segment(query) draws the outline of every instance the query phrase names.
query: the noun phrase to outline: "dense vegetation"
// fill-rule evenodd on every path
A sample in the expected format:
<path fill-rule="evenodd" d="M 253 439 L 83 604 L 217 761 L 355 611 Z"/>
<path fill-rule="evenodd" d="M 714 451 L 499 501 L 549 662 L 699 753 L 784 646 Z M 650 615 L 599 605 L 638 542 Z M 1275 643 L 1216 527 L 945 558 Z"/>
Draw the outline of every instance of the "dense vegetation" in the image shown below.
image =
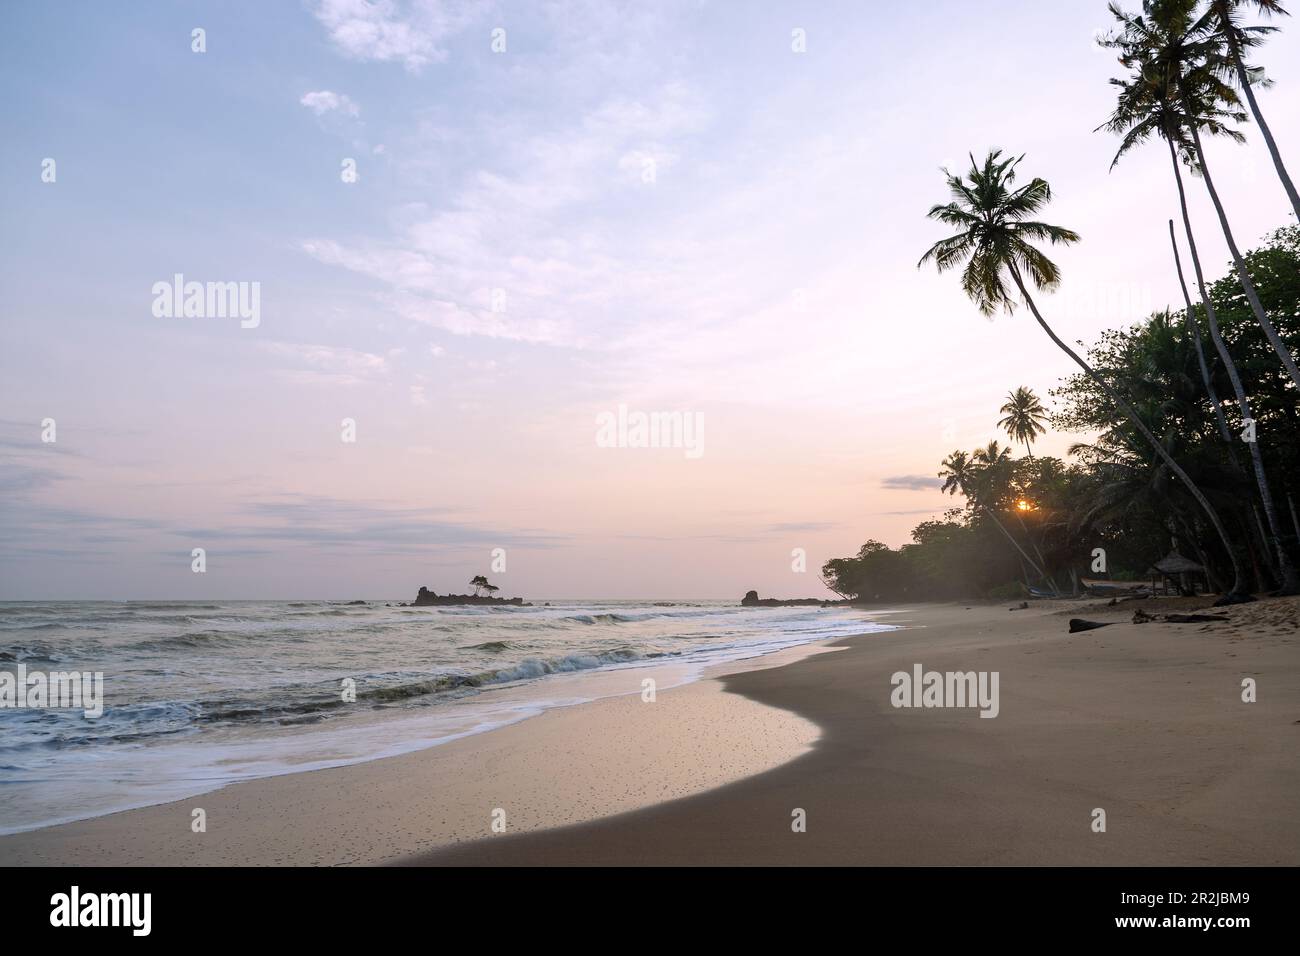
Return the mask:
<path fill-rule="evenodd" d="M 1017 185 L 1018 159 L 993 151 L 962 175 L 945 172 L 950 201 L 930 208 L 929 217 L 957 231 L 928 249 L 920 264 L 960 271 L 962 288 L 982 313 L 1026 307 L 1042 329 L 1081 369 L 1050 393 L 1057 407 L 1050 415 L 1029 388 L 1010 392 L 999 423 L 1023 457 L 996 442 L 971 452 L 955 451 L 942 463 L 943 488 L 965 502 L 912 531 L 913 542 L 895 550 L 869 540 L 855 556 L 826 562 L 822 578 L 837 593 L 860 601 L 1014 595 L 1031 586 L 1047 591 L 1073 591 L 1079 576 L 1139 577 L 1173 546 L 1206 567 L 1212 584 L 1230 600 L 1247 600 L 1252 591 L 1300 592 L 1300 519 L 1296 512 L 1300 486 L 1300 226 L 1281 227 L 1254 251 L 1242 252 L 1201 144 L 1206 135 L 1246 141 L 1240 127 L 1253 117 L 1295 216 L 1300 217 L 1298 195 L 1254 93 L 1268 79 L 1248 58 L 1276 26 L 1244 23 L 1243 13 L 1286 16 L 1281 0 L 1146 0 L 1137 15 L 1109 7 L 1119 26 L 1105 40 L 1128 75 L 1114 80 L 1116 108 L 1103 128 L 1122 137 L 1116 161 L 1147 141 L 1163 143 L 1171 161 L 1171 214 L 1182 222 L 1181 237 L 1170 218 L 1170 266 L 1182 283 L 1185 309 L 1155 314 L 1128 328 L 1107 331 L 1082 356 L 1056 335 L 1032 293 L 1057 289 L 1063 277 L 1041 246 L 1079 242 L 1077 233 L 1041 220 L 1052 190 L 1041 177 Z M 1231 272 L 1212 284 L 1205 277 L 1186 200 L 1189 181 L 1206 187 L 1232 257 Z M 1031 455 L 1046 420 L 1059 430 L 1095 436 L 1071 447 L 1068 461 Z M 1096 566 L 1098 548 L 1105 551 L 1105 571 Z"/>
<path fill-rule="evenodd" d="M 972 452 L 954 451 L 938 474 L 965 504 L 914 528 L 911 542 L 895 550 L 869 540 L 856 556 L 828 561 L 822 570 L 827 586 L 843 596 L 866 600 L 886 600 L 1020 595 L 1026 584 L 1070 592 L 1077 576 L 1138 578 L 1177 541 L 1179 551 L 1206 565 L 1221 587 L 1229 585 L 1230 564 L 1206 528 L 1195 502 L 1090 378 L 1080 372 L 1051 392 L 1056 408 L 1049 421 L 1059 431 L 1095 433 L 1096 440 L 1071 446 L 1069 463 L 1026 450 L 1019 458 L 999 443 Z M 1125 330 L 1109 330 L 1086 352 L 1089 364 L 1110 381 L 1125 382 L 1127 398 L 1221 512 L 1244 553 L 1255 591 L 1280 586 L 1246 467 L 1241 413 L 1231 402 L 1219 402 L 1233 441 L 1223 442 L 1189 337 L 1185 311 L 1159 312 Z M 1252 405 L 1257 439 L 1285 519 L 1289 548 L 1300 534 L 1291 504 L 1300 509 L 1300 408 L 1297 393 L 1250 312 L 1234 273 L 1212 284 L 1210 295 Z M 1287 344 L 1300 348 L 1300 225 L 1279 230 L 1245 257 L 1261 298 Z M 1207 358 L 1212 386 L 1220 396 L 1233 394 L 1224 366 Z M 1094 548 L 1106 550 L 1107 574 L 1091 573 Z M 1001 420 L 1010 437 L 1024 444 L 1009 413 Z M 1206 337 L 1204 310 L 1197 308 L 1193 319 Z"/>

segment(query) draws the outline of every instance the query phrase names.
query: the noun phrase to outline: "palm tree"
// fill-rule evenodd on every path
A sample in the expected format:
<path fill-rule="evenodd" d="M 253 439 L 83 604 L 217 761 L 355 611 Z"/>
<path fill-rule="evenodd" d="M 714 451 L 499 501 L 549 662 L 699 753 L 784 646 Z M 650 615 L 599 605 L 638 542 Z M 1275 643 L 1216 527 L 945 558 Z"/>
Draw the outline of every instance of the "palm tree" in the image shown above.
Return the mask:
<path fill-rule="evenodd" d="M 1227 124 L 1246 120 L 1236 93 L 1219 77 L 1229 68 L 1214 34 L 1214 21 L 1209 13 L 1197 16 L 1198 0 L 1143 0 L 1143 14 L 1129 15 L 1113 2 L 1108 9 L 1123 26 L 1121 32 L 1104 40 L 1102 45 L 1120 50 L 1120 63 L 1136 71 L 1129 81 L 1111 80 L 1122 89 L 1117 108 L 1104 128 L 1126 135 L 1116 159 L 1154 132 L 1177 144 L 1185 162 L 1202 177 L 1214 206 L 1239 279 L 1254 316 L 1296 386 L 1300 389 L 1300 367 L 1265 312 L 1234 236 L 1205 157 L 1200 132 L 1244 142 L 1245 136 Z"/>
<path fill-rule="evenodd" d="M 1046 428 L 1042 423 L 1047 420 L 1047 411 L 1030 387 L 1022 386 L 1007 394 L 1009 399 L 999 410 L 1004 416 L 998 423 L 999 427 L 1003 428 L 1012 440 L 1021 441 L 1025 444 L 1028 457 L 1032 459 L 1031 445 L 1038 435 L 1045 434 Z"/>
<path fill-rule="evenodd" d="M 1010 447 L 1003 448 L 998 441 L 992 440 L 985 447 L 974 450 L 971 457 L 976 467 L 975 495 L 998 509 L 1011 504 L 1009 498 L 1019 497 L 1014 487 L 1016 467 Z M 1010 510 L 1038 559 L 1037 569 L 1045 568 L 1047 562 L 1025 523 L 1018 501 Z M 1060 592 L 1053 577 L 1044 575 L 1046 581 L 1050 583 L 1054 592 Z"/>
<path fill-rule="evenodd" d="M 1009 496 L 1012 462 L 1012 450 L 1001 446 L 997 440 L 992 440 L 985 447 L 976 449 L 970 457 L 976 469 L 975 477 L 978 496 L 983 500 L 998 506 L 1004 505 Z"/>
<path fill-rule="evenodd" d="M 1155 134 L 1164 139 L 1168 147 L 1190 254 L 1212 341 L 1228 373 L 1243 420 L 1253 419 L 1238 369 L 1223 338 L 1205 280 L 1190 219 L 1179 157 L 1205 177 L 1254 315 L 1300 387 L 1300 372 L 1264 313 L 1231 234 L 1231 230 L 1205 164 L 1198 129 L 1240 140 L 1241 134 L 1226 124 L 1245 117 L 1231 109 L 1235 95 L 1214 78 L 1211 67 L 1187 62 L 1205 56 L 1205 26 L 1193 18 L 1195 4 L 1190 0 L 1144 0 L 1144 14 L 1130 16 L 1111 3 L 1111 11 L 1124 25 L 1123 33 L 1102 43 L 1122 50 L 1121 63 L 1135 71 L 1129 79 L 1110 81 L 1120 90 L 1115 111 L 1102 128 L 1123 135 L 1122 143 L 1112 163 L 1112 169 L 1127 152 Z M 1287 552 L 1258 442 L 1248 442 L 1254 474 L 1272 535 L 1283 592 L 1300 593 L 1300 578 Z M 1199 344 L 1192 307 L 1184 288 L 1188 317 Z M 1217 398 L 1206 374 L 1207 391 L 1217 410 Z M 1181 281 L 1183 276 L 1175 242 L 1175 259 Z M 1231 439 L 1220 426 L 1234 460 Z"/>
<path fill-rule="evenodd" d="M 961 231 L 937 242 L 919 259 L 918 268 L 932 260 L 941 273 L 963 265 L 962 288 L 983 314 L 991 316 L 1001 308 L 1012 313 L 1018 304 L 1006 282 L 1008 276 L 1045 334 L 1095 382 L 1116 408 L 1123 412 L 1194 497 L 1218 535 L 1233 566 L 1234 584 L 1226 600 L 1246 600 L 1244 567 L 1215 508 L 1128 403 L 1060 337 L 1043 318 L 1029 290 L 1026 279 L 1040 290 L 1053 290 L 1060 284 L 1059 267 L 1032 243 L 1044 240 L 1056 245 L 1077 242 L 1080 237 L 1071 230 L 1029 218 L 1044 208 L 1051 198 L 1050 184 L 1038 177 L 1015 189 L 1016 168 L 1023 157 L 1002 159 L 1000 149 L 988 153 L 981 168 L 972 157 L 968 179 L 944 170 L 951 196 L 949 203 L 934 205 L 927 216 Z"/>
<path fill-rule="evenodd" d="M 1187 288 L 1176 238 L 1173 220 L 1169 219 L 1168 223 L 1175 264 L 1181 290 L 1185 304 L 1185 325 L 1194 344 L 1203 385 L 1209 399 L 1219 433 L 1234 463 L 1237 459 L 1233 447 L 1233 443 L 1219 397 L 1213 383 L 1205 355 L 1198 322 Z"/>
<path fill-rule="evenodd" d="M 942 471 L 937 476 L 943 479 L 942 491 L 950 495 L 959 492 L 965 497 L 972 507 L 986 514 L 1015 548 L 1028 565 L 1032 567 L 1044 581 L 1050 580 L 1044 569 L 1029 556 L 1002 523 L 977 490 L 987 458 L 978 451 L 972 456 L 959 450 L 951 453 L 941 464 Z M 996 441 L 989 446 L 994 452 L 993 458 L 996 463 L 999 457 L 996 453 Z"/>
<path fill-rule="evenodd" d="M 1245 96 L 1250 110 L 1269 150 L 1273 163 L 1297 217 L 1300 221 L 1300 196 L 1286 169 L 1271 131 L 1258 105 L 1251 76 L 1253 72 L 1244 62 L 1243 51 L 1258 44 L 1262 35 L 1276 31 L 1277 27 L 1267 26 L 1243 27 L 1236 22 L 1236 13 L 1240 8 L 1249 5 L 1255 7 L 1262 16 L 1289 16 L 1279 0 L 1210 0 L 1209 11 L 1217 30 L 1217 35 L 1226 46 L 1229 60 L 1239 85 Z M 1258 84 L 1266 87 L 1267 80 Z"/>
<path fill-rule="evenodd" d="M 1282 595 L 1300 593 L 1300 577 L 1285 545 L 1287 534 L 1278 515 L 1258 442 L 1249 442 L 1249 447 L 1254 475 L 1271 533 L 1265 533 L 1260 526 L 1261 539 L 1265 553 L 1272 552 L 1271 563 L 1277 574 Z M 1186 324 L 1193 336 L 1204 386 L 1212 404 L 1218 428 L 1234 470 L 1244 478 L 1244 473 L 1236 452 L 1217 393 L 1212 383 L 1201 345 L 1198 323 L 1187 290 L 1171 219 L 1169 225 L 1176 267 L 1186 307 Z M 1238 369 L 1226 345 L 1212 303 L 1207 308 L 1211 338 L 1223 362 L 1234 391 L 1243 420 L 1253 419 L 1250 404 Z M 1256 509 L 1255 516 L 1258 525 L 1258 513 Z"/>

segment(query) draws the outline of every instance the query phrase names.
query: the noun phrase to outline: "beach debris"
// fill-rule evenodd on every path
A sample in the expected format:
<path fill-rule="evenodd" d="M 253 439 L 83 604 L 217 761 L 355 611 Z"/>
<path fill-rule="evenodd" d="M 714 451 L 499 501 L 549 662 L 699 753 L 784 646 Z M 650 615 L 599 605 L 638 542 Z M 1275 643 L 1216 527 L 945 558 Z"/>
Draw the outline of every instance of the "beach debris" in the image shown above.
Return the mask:
<path fill-rule="evenodd" d="M 1226 616 L 1220 615 L 1186 614 L 1177 614 L 1153 615 L 1139 609 L 1133 613 L 1133 624 L 1142 624 L 1150 622 L 1183 623 L 1204 623 L 1225 622 L 1229 620 Z"/>
<path fill-rule="evenodd" d="M 1075 633 L 1105 627 L 1116 622 L 1097 622 L 1076 618 L 1072 618 L 1069 622 L 1069 633 Z"/>
<path fill-rule="evenodd" d="M 1017 606 L 1009 608 L 1009 611 L 1013 611 L 1025 609 L 1028 609 L 1029 605 L 1028 602 L 1023 601 Z"/>

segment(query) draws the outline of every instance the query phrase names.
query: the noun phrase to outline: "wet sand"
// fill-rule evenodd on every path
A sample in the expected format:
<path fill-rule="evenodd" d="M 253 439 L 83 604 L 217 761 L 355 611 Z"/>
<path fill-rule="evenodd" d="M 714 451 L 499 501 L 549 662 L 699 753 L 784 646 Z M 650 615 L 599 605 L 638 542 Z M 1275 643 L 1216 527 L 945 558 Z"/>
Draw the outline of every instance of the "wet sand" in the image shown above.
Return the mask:
<path fill-rule="evenodd" d="M 659 692 L 653 704 L 633 694 L 555 710 L 524 722 L 419 752 L 357 765 L 240 783 L 188 800 L 0 838 L 0 864 L 474 865 L 665 864 L 1300 864 L 1300 599 L 1285 599 L 1226 609 L 1229 622 L 1209 624 L 1128 623 L 1135 608 L 1157 613 L 1205 607 L 1206 600 L 1161 600 L 1106 607 L 1103 602 L 1041 604 L 1014 612 L 1003 606 L 924 605 L 883 620 L 908 627 L 762 659 L 724 677 Z M 920 663 L 926 670 L 999 672 L 999 714 L 983 720 L 975 709 L 897 709 L 891 705 L 891 675 Z M 1069 636 L 1068 616 L 1123 623 Z M 1241 702 L 1244 677 L 1258 681 L 1258 702 Z M 207 810 L 207 833 L 190 831 L 195 806 Z M 1093 832 L 1095 809 L 1106 811 L 1106 832 Z M 803 811 L 807 832 L 793 830 L 794 812 Z"/>
<path fill-rule="evenodd" d="M 727 677 L 727 690 L 808 717 L 825 729 L 812 752 L 780 768 L 697 796 L 596 823 L 527 835 L 501 836 L 407 860 L 426 865 L 722 864 L 1087 865 L 1300 864 L 1300 641 L 1297 598 L 1229 608 L 1230 622 L 1200 625 L 1122 623 L 1069 636 L 1067 617 L 1129 622 L 1136 607 L 1155 613 L 1203 608 L 1207 601 L 1159 599 L 1106 608 L 1102 602 L 1014 611 L 1005 607 L 925 607 L 906 617 L 922 628 L 841 642 L 847 649 L 776 669 Z M 999 670 L 1000 714 L 984 720 L 973 710 L 896 709 L 889 704 L 890 674 L 918 663 L 935 670 Z M 1242 702 L 1242 678 L 1257 680 L 1258 702 Z M 806 813 L 806 833 L 793 832 L 792 812 Z M 1106 832 L 1093 832 L 1095 809 L 1105 810 Z"/>
<path fill-rule="evenodd" d="M 0 837 L 0 865 L 363 865 L 391 861 L 421 850 L 489 836 L 502 826 L 507 833 L 562 826 L 640 808 L 717 787 L 797 758 L 813 746 L 821 730 L 808 720 L 726 692 L 715 679 L 657 691 L 652 703 L 643 699 L 641 680 L 648 675 L 665 684 L 671 667 L 633 668 L 593 675 L 603 692 L 623 695 L 550 710 L 520 722 L 411 753 L 347 766 L 237 782 L 196 797 Z M 822 649 L 811 644 L 727 667 L 772 667 Z M 194 833 L 191 825 L 195 808 L 205 811 L 207 832 Z M 564 675 L 554 681 L 580 686 Z"/>

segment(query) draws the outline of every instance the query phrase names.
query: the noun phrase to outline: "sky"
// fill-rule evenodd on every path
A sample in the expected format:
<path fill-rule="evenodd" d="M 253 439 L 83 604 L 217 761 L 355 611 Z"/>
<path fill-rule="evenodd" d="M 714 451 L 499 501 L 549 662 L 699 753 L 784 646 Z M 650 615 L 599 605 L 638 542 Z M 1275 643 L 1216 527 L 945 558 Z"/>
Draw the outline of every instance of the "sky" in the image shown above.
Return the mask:
<path fill-rule="evenodd" d="M 826 596 L 817 569 L 873 537 L 898 547 L 916 524 L 954 505 L 934 477 L 945 454 L 997 438 L 998 409 L 1010 389 L 1026 384 L 1043 396 L 1074 368 L 1024 312 L 985 320 L 962 295 L 955 276 L 917 270 L 918 257 L 945 232 L 923 214 L 946 197 L 941 171 L 993 146 L 1024 156 L 1023 173 L 1048 178 L 1056 197 L 1044 218 L 1079 231 L 1084 241 L 1055 255 L 1065 282 L 1039 304 L 1065 340 L 1086 340 L 1180 301 L 1166 234 L 1177 204 L 1166 152 L 1152 143 L 1108 171 L 1117 141 L 1093 129 L 1107 118 L 1119 67 L 1094 38 L 1111 25 L 1101 0 L 880 3 L 351 0 L 197 3 L 9 3 L 0 4 L 0 84 L 7 106 L 0 179 L 0 599 L 394 598 L 464 589 L 475 573 L 524 598 L 737 598 L 752 587 L 765 596 Z M 1263 144 L 1250 128 L 1247 148 L 1215 142 L 1209 157 L 1240 242 L 1248 247 L 1292 219 Z M 1288 20 L 1257 57 L 1276 83 L 1259 98 L 1284 154 L 1300 167 L 1300 27 Z M 241 283 L 258 306 L 241 316 L 169 308 L 157 289 L 182 282 Z M 696 427 L 688 447 L 639 447 L 599 426 L 623 414 L 679 414 Z M 1191 182 L 1192 213 L 1209 273 L 1223 275 L 1229 256 L 1201 184 Z M 1061 456 L 1078 435 L 1050 433 L 1036 450 Z"/>

